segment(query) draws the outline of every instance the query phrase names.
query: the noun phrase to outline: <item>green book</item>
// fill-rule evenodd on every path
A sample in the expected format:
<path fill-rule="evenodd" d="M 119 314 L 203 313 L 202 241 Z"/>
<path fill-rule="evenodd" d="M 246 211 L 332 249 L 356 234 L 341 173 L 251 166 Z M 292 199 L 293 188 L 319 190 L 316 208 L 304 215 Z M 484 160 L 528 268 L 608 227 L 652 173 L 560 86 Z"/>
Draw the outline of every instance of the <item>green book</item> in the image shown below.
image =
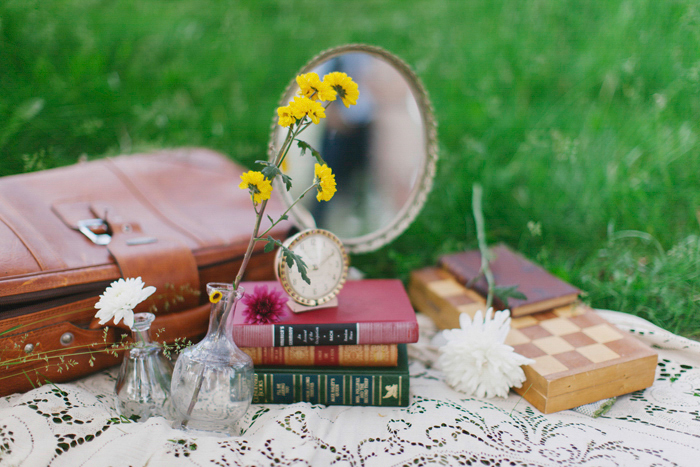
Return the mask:
<path fill-rule="evenodd" d="M 264 404 L 286 404 L 298 402 L 309 402 L 314 404 L 368 406 L 409 406 L 409 376 L 406 344 L 398 344 L 398 367 L 346 367 L 330 366 L 308 367 L 273 366 L 261 366 L 255 368 L 255 385 L 253 403 Z"/>

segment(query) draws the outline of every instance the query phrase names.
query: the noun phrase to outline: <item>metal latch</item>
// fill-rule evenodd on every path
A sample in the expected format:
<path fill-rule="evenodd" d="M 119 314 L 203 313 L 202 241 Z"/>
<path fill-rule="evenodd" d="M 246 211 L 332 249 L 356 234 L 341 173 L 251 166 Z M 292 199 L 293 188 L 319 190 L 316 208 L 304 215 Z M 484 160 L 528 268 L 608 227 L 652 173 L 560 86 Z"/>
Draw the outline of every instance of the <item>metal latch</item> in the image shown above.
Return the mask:
<path fill-rule="evenodd" d="M 81 220 L 77 222 L 78 230 L 94 243 L 94 244 L 104 246 L 109 244 L 111 240 L 107 223 L 100 219 L 96 218 L 94 219 Z"/>

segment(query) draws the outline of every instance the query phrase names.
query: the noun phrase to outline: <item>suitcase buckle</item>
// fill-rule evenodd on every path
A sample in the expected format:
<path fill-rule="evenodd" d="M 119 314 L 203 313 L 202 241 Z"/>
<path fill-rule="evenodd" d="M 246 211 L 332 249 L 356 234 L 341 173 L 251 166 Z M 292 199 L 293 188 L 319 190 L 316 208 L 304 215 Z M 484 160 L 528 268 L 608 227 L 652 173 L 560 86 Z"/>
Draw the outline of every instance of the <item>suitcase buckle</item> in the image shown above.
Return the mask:
<path fill-rule="evenodd" d="M 111 240 L 107 223 L 103 220 L 98 218 L 93 219 L 80 220 L 77 223 L 78 230 L 96 245 L 104 246 L 109 244 Z"/>

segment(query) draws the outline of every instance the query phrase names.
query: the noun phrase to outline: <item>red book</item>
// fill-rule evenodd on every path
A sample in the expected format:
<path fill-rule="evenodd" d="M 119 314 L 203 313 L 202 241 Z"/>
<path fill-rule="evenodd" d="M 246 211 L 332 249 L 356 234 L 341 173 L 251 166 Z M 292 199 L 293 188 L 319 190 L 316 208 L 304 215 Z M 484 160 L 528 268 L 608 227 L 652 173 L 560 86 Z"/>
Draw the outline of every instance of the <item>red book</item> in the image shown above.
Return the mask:
<path fill-rule="evenodd" d="M 245 324 L 244 317 L 245 304 L 239 303 L 233 318 L 233 339 L 239 347 L 275 347 L 321 345 L 349 345 L 410 343 L 418 341 L 418 326 L 413 308 L 401 281 L 392 279 L 371 279 L 373 280 L 348 281 L 338 295 L 338 307 L 320 309 L 296 314 L 289 311 L 275 324 Z M 256 285 L 264 285 L 281 290 L 281 286 L 276 281 L 241 283 L 245 290 L 252 291 Z"/>
<path fill-rule="evenodd" d="M 570 304 L 576 301 L 581 290 L 554 276 L 541 267 L 535 264 L 503 245 L 498 245 L 491 249 L 492 256 L 489 265 L 493 273 L 496 286 L 517 286 L 517 290 L 525 295 L 527 299 L 508 298 L 509 308 L 513 317 L 544 311 Z M 479 275 L 481 267 L 481 255 L 479 250 L 473 250 L 444 256 L 440 260 L 441 265 L 463 284 L 468 284 Z M 483 274 L 471 287 L 485 297 L 488 291 L 488 284 Z M 495 309 L 504 309 L 506 305 L 495 297 L 494 302 Z"/>

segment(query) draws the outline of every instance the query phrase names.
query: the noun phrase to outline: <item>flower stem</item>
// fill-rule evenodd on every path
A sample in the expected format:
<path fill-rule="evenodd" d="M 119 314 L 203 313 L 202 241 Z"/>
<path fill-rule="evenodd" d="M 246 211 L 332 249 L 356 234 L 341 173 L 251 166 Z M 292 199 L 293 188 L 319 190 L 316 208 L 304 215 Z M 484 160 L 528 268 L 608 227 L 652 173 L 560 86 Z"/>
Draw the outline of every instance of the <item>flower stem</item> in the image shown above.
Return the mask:
<path fill-rule="evenodd" d="M 301 120 L 294 131 L 290 125 L 289 130 L 281 149 L 276 158 L 275 165 L 279 168 L 286 157 L 288 152 L 291 147 L 291 144 L 298 135 L 302 132 L 309 126 L 311 122 L 308 122 L 302 129 L 301 127 L 304 120 Z"/>
<path fill-rule="evenodd" d="M 253 232 L 248 245 L 240 268 L 234 282 L 234 290 L 238 290 L 238 288 L 242 279 L 253 252 L 253 248 L 259 235 L 258 234 L 261 222 L 268 200 L 264 200 L 261 204 L 259 210 L 254 207 L 256 215 L 256 220 Z M 276 158 L 275 165 L 279 168 L 286 154 L 291 146 L 291 142 L 298 132 L 294 131 L 290 128 L 283 144 Z M 276 225 L 276 223 L 264 232 L 266 233 Z"/>
<path fill-rule="evenodd" d="M 472 203 L 473 215 L 475 220 L 478 244 L 481 255 L 481 271 L 485 276 L 488 286 L 488 290 L 486 304 L 487 309 L 492 306 L 494 292 L 495 282 L 492 271 L 489 266 L 489 255 L 490 255 L 486 241 L 485 224 L 482 207 L 482 197 L 483 191 L 481 185 L 477 183 L 473 185 L 473 192 Z"/>
<path fill-rule="evenodd" d="M 237 290 L 242 279 L 247 266 L 252 256 L 253 249 L 256 242 L 261 240 L 272 229 L 281 221 L 296 203 L 301 199 L 313 188 L 318 185 L 315 183 L 302 193 L 296 201 L 290 205 L 281 217 L 259 236 L 260 227 L 263 216 L 268 200 L 264 200 L 261 204 L 259 209 L 255 209 L 256 215 L 256 223 L 242 262 L 241 266 L 234 282 L 234 290 Z M 284 142 L 275 160 L 275 165 L 279 168 L 291 147 L 291 143 L 311 122 L 307 123 L 302 129 L 303 120 L 302 119 L 294 130 L 290 127 Z"/>
<path fill-rule="evenodd" d="M 285 157 L 291 146 L 291 142 L 292 142 L 294 138 L 298 133 L 293 131 L 292 127 L 290 125 L 287 135 L 279 152 L 276 158 L 275 162 L 275 166 L 280 167 Z"/>
<path fill-rule="evenodd" d="M 269 200 L 264 200 L 261 205 L 260 211 L 256 218 L 256 222 L 254 228 L 253 233 L 251 237 L 240 268 L 233 285 L 234 285 L 234 291 L 238 290 L 239 285 L 242 279 L 243 275 L 252 255 L 253 248 L 258 234 L 263 214 L 268 201 Z"/>
<path fill-rule="evenodd" d="M 264 240 L 264 236 L 282 220 L 291 210 L 309 191 L 318 186 L 318 183 L 314 183 L 305 190 L 286 210 L 280 217 L 277 221 L 276 221 L 264 232 L 255 238 L 258 241 Z"/>

